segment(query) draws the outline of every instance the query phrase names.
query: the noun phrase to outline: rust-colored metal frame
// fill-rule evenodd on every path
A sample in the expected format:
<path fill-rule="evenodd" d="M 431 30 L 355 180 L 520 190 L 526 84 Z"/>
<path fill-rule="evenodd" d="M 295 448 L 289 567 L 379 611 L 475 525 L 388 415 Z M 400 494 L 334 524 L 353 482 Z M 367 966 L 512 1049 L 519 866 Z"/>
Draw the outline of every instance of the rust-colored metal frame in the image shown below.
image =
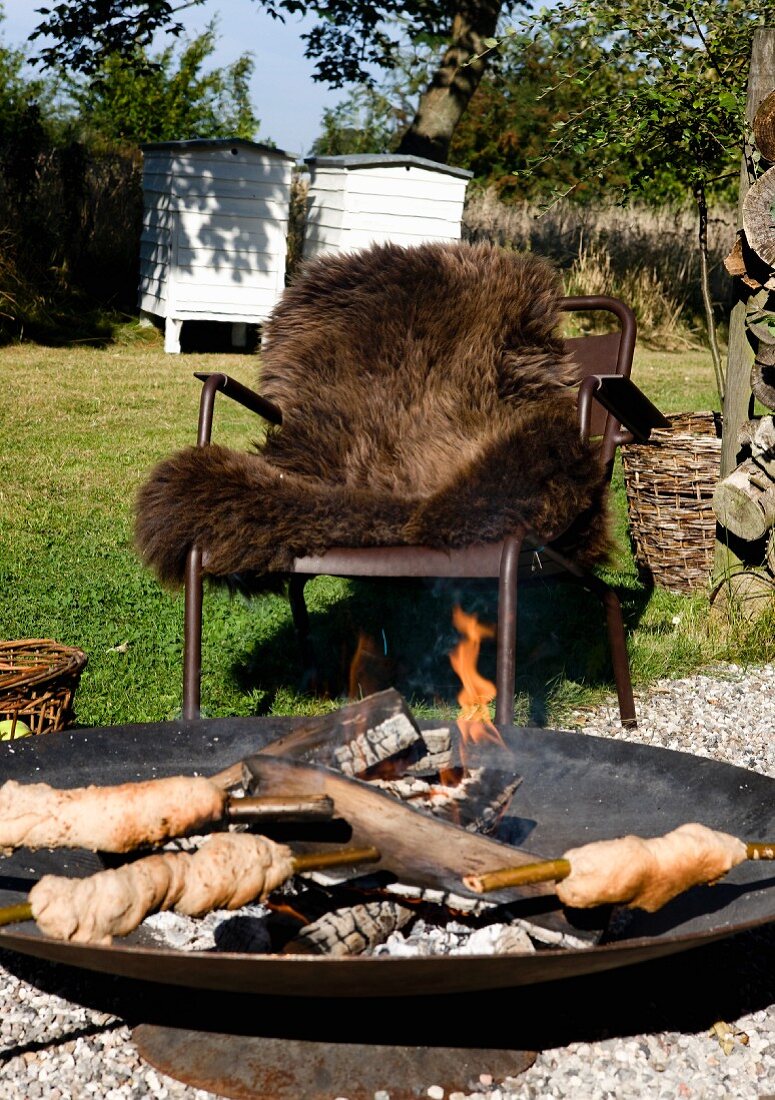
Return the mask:
<path fill-rule="evenodd" d="M 636 719 L 622 614 L 618 596 L 610 586 L 549 546 L 543 546 L 525 524 L 501 543 L 483 544 L 446 552 L 423 547 L 335 548 L 322 555 L 296 559 L 290 580 L 289 595 L 293 616 L 302 647 L 308 647 L 309 626 L 303 591 L 307 580 L 316 575 L 375 577 L 452 577 L 497 578 L 499 583 L 495 722 L 502 726 L 512 722 L 516 663 L 517 598 L 522 551 L 538 549 L 560 576 L 577 580 L 600 599 L 604 607 L 621 720 L 624 725 L 636 725 Z M 563 298 L 562 309 L 571 312 L 603 310 L 616 316 L 619 332 L 570 339 L 566 342 L 583 373 L 578 402 L 581 437 L 601 436 L 602 455 L 610 473 L 618 444 L 645 440 L 661 417 L 630 382 L 628 393 L 636 395 L 635 403 L 608 395 L 605 383 L 613 379 L 630 379 L 637 325 L 632 310 L 620 300 L 606 296 L 581 296 Z M 201 661 L 203 565 L 201 551 L 195 546 L 187 557 L 185 584 L 183 718 L 192 719 L 200 715 Z M 278 426 L 283 421 L 281 409 L 223 373 L 197 374 L 202 383 L 197 446 L 210 444 L 215 396 L 219 391 Z M 643 417 L 639 402 L 652 410 L 653 418 Z"/>

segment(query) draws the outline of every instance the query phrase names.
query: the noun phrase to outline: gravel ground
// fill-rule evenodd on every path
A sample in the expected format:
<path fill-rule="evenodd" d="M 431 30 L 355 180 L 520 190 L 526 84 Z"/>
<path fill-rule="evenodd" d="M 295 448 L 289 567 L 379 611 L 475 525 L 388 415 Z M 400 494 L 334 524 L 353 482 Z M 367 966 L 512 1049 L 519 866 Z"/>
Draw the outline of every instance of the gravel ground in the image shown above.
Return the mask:
<path fill-rule="evenodd" d="M 571 1097 L 581 1100 L 699 1099 L 775 1097 L 775 924 L 664 961 L 587 978 L 493 996 L 485 1012 L 493 1014 L 493 1035 L 508 1036 L 510 1046 L 539 1051 L 534 1064 L 518 1077 L 492 1081 L 484 1074 L 463 1092 L 447 1093 L 447 1100 L 476 1096 L 493 1100 L 537 1100 L 544 1097 Z M 0 1100 L 35 1098 L 179 1098 L 205 1100 L 215 1094 L 185 1086 L 142 1063 L 132 1043 L 130 1025 L 134 1011 L 141 1019 L 147 1006 L 116 979 L 100 979 L 0 951 Z M 639 728 L 625 733 L 618 725 L 615 703 L 574 715 L 578 726 L 589 733 L 690 752 L 775 776 L 775 668 L 745 669 L 727 665 L 687 680 L 661 682 L 638 700 Z M 424 1095 L 439 1100 L 445 1095 L 439 1083 L 428 1080 Z M 389 1100 L 388 1086 L 374 1100 Z"/>

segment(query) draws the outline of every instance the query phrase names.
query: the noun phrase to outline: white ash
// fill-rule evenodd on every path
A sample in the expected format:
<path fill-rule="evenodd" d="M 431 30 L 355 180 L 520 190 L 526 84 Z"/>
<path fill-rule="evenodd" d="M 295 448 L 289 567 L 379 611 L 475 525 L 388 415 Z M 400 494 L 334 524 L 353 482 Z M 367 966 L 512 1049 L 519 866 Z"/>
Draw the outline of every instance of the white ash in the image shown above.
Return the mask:
<path fill-rule="evenodd" d="M 494 908 L 496 904 L 483 898 L 476 898 L 459 895 L 446 891 L 424 888 L 398 882 L 387 884 L 383 887 L 384 892 L 408 899 L 413 901 L 442 906 L 458 913 L 475 916 L 481 915 Z"/>
<path fill-rule="evenodd" d="M 198 919 L 170 911 L 159 912 L 146 917 L 140 926 L 161 946 L 183 951 L 233 951 L 251 953 L 264 953 L 270 950 L 270 938 L 264 924 L 271 910 L 260 904 L 250 904 L 236 910 L 215 910 Z"/>
<path fill-rule="evenodd" d="M 545 947 L 579 950 L 588 950 L 595 945 L 588 940 L 579 938 L 571 933 L 545 927 L 520 918 L 516 918 L 509 922 L 510 926 L 521 930 L 530 936 L 533 941 Z"/>
<path fill-rule="evenodd" d="M 430 924 L 420 918 L 408 933 L 400 931 L 393 932 L 384 943 L 375 947 L 371 953 L 375 956 L 421 957 L 445 955 L 488 955 L 507 952 L 534 953 L 536 949 L 531 939 L 522 929 L 510 924 L 494 924 L 478 929 L 472 929 L 456 921 L 451 921 L 442 927 Z"/>
<path fill-rule="evenodd" d="M 488 912 L 497 908 L 499 903 L 489 901 L 485 898 L 476 898 L 454 894 L 450 892 L 396 883 L 391 883 L 382 887 L 384 892 L 416 902 L 443 907 L 455 913 L 472 917 L 484 917 Z M 571 933 L 546 928 L 521 918 L 511 918 L 508 925 L 529 934 L 533 941 L 546 947 L 553 947 L 575 949 L 587 949 L 593 946 L 589 941 L 580 939 Z"/>

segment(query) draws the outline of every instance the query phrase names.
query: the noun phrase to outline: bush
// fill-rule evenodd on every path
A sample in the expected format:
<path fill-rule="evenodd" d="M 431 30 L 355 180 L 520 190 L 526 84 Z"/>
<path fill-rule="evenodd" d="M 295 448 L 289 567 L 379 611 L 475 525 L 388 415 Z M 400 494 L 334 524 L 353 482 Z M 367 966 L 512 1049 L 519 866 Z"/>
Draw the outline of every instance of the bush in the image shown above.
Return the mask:
<path fill-rule="evenodd" d="M 528 202 L 503 203 L 492 189 L 471 194 L 464 213 L 464 233 L 468 240 L 491 240 L 507 247 L 532 250 L 553 259 L 564 272 L 568 294 L 608 293 L 625 299 L 637 313 L 641 336 L 666 348 L 684 346 L 688 340 L 701 339 L 703 308 L 700 291 L 696 215 L 691 207 L 606 206 L 562 201 L 545 212 Z M 730 207 L 720 207 L 709 228 L 713 294 L 714 301 L 725 311 L 731 308 L 733 286 L 722 264 L 735 238 L 736 212 Z"/>

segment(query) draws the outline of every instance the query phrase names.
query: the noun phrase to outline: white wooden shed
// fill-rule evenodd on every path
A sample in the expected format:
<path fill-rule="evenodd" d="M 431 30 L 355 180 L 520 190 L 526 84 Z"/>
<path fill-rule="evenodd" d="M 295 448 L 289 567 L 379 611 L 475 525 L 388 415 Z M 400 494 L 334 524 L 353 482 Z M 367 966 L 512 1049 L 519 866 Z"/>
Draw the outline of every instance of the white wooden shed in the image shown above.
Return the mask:
<path fill-rule="evenodd" d="M 141 313 L 165 320 L 165 350 L 179 353 L 182 322 L 189 320 L 212 320 L 232 323 L 232 342 L 243 343 L 247 324 L 264 322 L 284 288 L 291 177 L 296 155 L 241 139 L 196 139 L 143 145 L 144 216 L 140 250 L 139 304 Z"/>
<path fill-rule="evenodd" d="M 463 208 L 467 183 L 473 173 L 419 157 L 386 154 L 382 155 L 355 155 L 306 158 L 311 176 L 303 253 L 306 259 L 328 251 L 360 249 L 374 243 L 392 242 L 405 245 L 460 239 Z"/>

